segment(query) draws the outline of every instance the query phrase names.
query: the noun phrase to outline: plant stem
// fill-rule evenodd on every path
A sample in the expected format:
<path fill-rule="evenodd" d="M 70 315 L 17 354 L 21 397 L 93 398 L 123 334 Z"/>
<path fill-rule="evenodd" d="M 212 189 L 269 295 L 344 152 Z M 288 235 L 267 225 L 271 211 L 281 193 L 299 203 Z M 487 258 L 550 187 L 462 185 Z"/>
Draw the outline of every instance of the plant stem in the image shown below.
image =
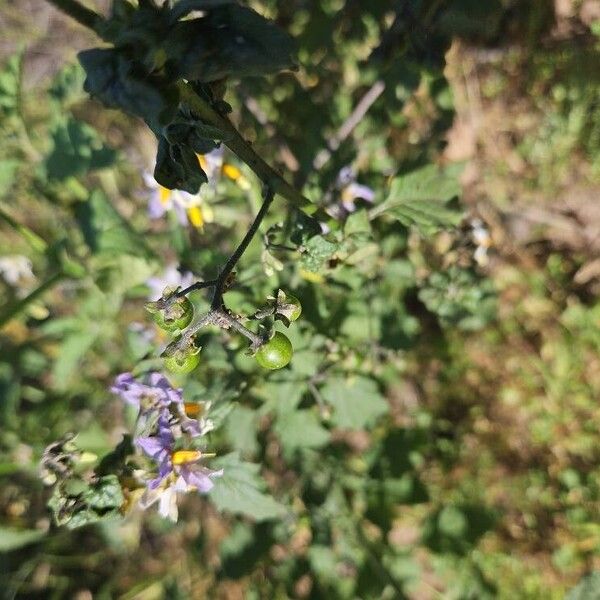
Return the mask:
<path fill-rule="evenodd" d="M 101 25 L 104 20 L 102 16 L 80 4 L 77 0 L 46 0 L 55 6 L 56 8 L 65 13 L 82 25 L 96 32 L 99 25 Z"/>
<path fill-rule="evenodd" d="M 302 209 L 306 212 L 322 220 L 328 220 L 329 216 L 306 198 L 283 178 L 282 175 L 265 162 L 242 136 L 237 129 L 227 118 L 220 114 L 205 100 L 194 91 L 190 84 L 180 80 L 177 84 L 181 99 L 205 122 L 222 130 L 227 134 L 227 138 L 224 142 L 243 162 L 247 164 L 265 185 L 284 198 L 297 209 Z M 102 25 L 106 22 L 102 16 L 81 5 L 77 0 L 46 0 L 51 4 L 74 19 L 82 25 L 93 30 L 102 38 Z"/>
<path fill-rule="evenodd" d="M 250 330 L 234 317 L 224 311 L 218 311 L 215 316 L 216 321 L 220 321 L 244 336 L 249 339 L 252 343 L 253 348 L 257 348 L 265 341 L 261 337 Z"/>
<path fill-rule="evenodd" d="M 175 297 L 180 297 L 184 296 L 193 291 L 207 288 L 215 286 L 217 284 L 217 280 L 201 281 L 197 282 L 182 290 L 181 290 L 175 294 Z"/>
<path fill-rule="evenodd" d="M 4 326 L 10 319 L 21 312 L 30 304 L 49 289 L 53 287 L 65 277 L 65 273 L 59 272 L 51 276 L 25 297 L 7 306 L 0 316 L 0 327 Z"/>
<path fill-rule="evenodd" d="M 329 219 L 328 215 L 319 209 L 300 193 L 260 157 L 229 120 L 215 111 L 211 105 L 194 91 L 189 83 L 180 81 L 177 85 L 182 100 L 204 121 L 228 134 L 223 143 L 230 149 L 243 161 L 247 164 L 263 183 L 267 187 L 283 197 L 296 208 L 302 209 L 307 213 L 325 219 Z"/>
<path fill-rule="evenodd" d="M 222 306 L 222 299 L 224 287 L 228 277 L 243 254 L 256 233 L 262 221 L 266 215 L 274 197 L 274 193 L 272 189 L 267 187 L 264 194 L 264 201 L 251 226 L 237 248 L 227 261 L 216 281 L 215 289 L 211 305 L 213 310 L 219 310 Z"/>

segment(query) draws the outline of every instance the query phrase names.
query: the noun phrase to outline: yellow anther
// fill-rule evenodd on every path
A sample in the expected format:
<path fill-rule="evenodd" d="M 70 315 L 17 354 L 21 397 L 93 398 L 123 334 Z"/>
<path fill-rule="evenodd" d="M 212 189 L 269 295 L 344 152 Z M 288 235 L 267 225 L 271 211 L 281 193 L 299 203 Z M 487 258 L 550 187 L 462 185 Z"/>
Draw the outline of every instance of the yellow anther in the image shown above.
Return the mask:
<path fill-rule="evenodd" d="M 193 418 L 203 414 L 204 410 L 203 405 L 199 403 L 189 402 L 184 402 L 184 409 L 185 413 L 188 417 Z"/>
<path fill-rule="evenodd" d="M 233 181 L 237 183 L 240 188 L 246 191 L 250 189 L 250 184 L 238 167 L 228 164 L 224 164 L 222 167 L 222 173 L 227 177 Z"/>
<path fill-rule="evenodd" d="M 231 180 L 236 181 L 242 176 L 241 172 L 236 166 L 228 164 L 224 164 L 222 167 L 222 173 Z"/>
<path fill-rule="evenodd" d="M 203 455 L 202 451 L 196 450 L 180 450 L 173 452 L 171 457 L 173 465 L 179 465 L 186 464 L 191 462 L 195 462 L 200 459 Z"/>
<path fill-rule="evenodd" d="M 202 210 L 199 205 L 195 205 L 188 208 L 187 211 L 188 217 L 192 225 L 197 228 L 203 228 L 205 221 L 203 215 Z"/>
<path fill-rule="evenodd" d="M 168 189 L 162 186 L 159 186 L 159 199 L 162 204 L 165 205 L 170 201 L 171 194 L 171 190 Z"/>
<path fill-rule="evenodd" d="M 198 154 L 197 153 L 197 157 L 201 168 L 206 172 L 208 168 L 208 163 L 204 155 Z"/>

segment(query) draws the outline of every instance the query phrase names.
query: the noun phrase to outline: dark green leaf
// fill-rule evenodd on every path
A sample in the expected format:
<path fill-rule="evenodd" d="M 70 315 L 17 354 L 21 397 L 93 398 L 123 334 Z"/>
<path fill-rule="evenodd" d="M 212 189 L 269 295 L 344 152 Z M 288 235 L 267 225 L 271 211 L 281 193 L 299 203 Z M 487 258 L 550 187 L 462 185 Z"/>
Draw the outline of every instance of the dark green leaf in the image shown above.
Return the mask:
<path fill-rule="evenodd" d="M 51 133 L 53 147 L 46 159 L 46 171 L 49 178 L 59 180 L 85 173 L 92 170 L 105 168 L 111 166 L 115 162 L 116 152 L 112 149 L 104 145 L 94 129 L 84 123 L 69 117 L 58 122 Z"/>
<path fill-rule="evenodd" d="M 86 242 L 94 253 L 117 256 L 124 254 L 149 258 L 153 256 L 152 252 L 147 246 L 141 236 L 137 234 L 115 209 L 105 195 L 99 190 L 93 190 L 88 201 L 79 205 L 77 209 L 77 217 Z"/>
<path fill-rule="evenodd" d="M 336 378 L 327 382 L 321 391 L 323 398 L 335 409 L 331 419 L 337 427 L 349 429 L 361 429 L 373 425 L 379 417 L 388 411 L 388 405 L 380 394 L 374 381 L 363 377 L 355 377 L 348 379 Z"/>
<path fill-rule="evenodd" d="M 459 195 L 461 190 L 458 180 L 458 175 L 463 166 L 455 165 L 444 170 L 440 169 L 434 165 L 428 165 L 413 172 L 396 177 L 392 182 L 390 192 L 386 201 L 373 210 L 372 217 L 387 214 L 395 218 L 407 227 L 415 226 L 424 233 L 431 234 L 441 229 L 455 226 L 459 224 L 463 216 L 462 211 L 448 206 L 448 202 Z"/>
<path fill-rule="evenodd" d="M 300 410 L 286 413 L 279 416 L 276 423 L 275 430 L 279 437 L 282 445 L 288 453 L 300 448 L 320 448 L 324 446 L 328 443 L 330 435 L 327 429 L 322 426 L 314 412 L 310 410 Z"/>
<path fill-rule="evenodd" d="M 214 479 L 215 484 L 210 493 L 210 498 L 219 510 L 246 515 L 257 521 L 272 519 L 283 516 L 286 512 L 284 507 L 265 491 L 265 485 L 259 475 L 260 465 L 240 461 L 238 453 L 232 453 L 213 461 L 211 467 L 224 469 L 223 476 Z"/>
<path fill-rule="evenodd" d="M 163 123 L 168 123 L 174 116 L 178 103 L 177 89 L 159 78 L 148 75 L 142 66 L 129 59 L 113 49 L 91 49 L 79 53 L 78 58 L 86 73 L 84 89 L 109 107 L 119 108 L 128 113 L 142 118 L 155 130 Z"/>
<path fill-rule="evenodd" d="M 166 138 L 160 136 L 159 141 L 156 166 L 154 172 L 154 178 L 159 184 L 168 189 L 179 189 L 192 194 L 198 193 L 200 186 L 209 180 L 201 168 L 197 157 L 193 150 L 186 146 L 175 144 L 169 144 Z"/>
<path fill-rule="evenodd" d="M 178 39 L 185 38 L 191 41 L 181 58 L 179 75 L 185 79 L 201 81 L 214 81 L 227 77 L 262 76 L 295 66 L 295 45 L 293 39 L 274 24 L 251 9 L 234 4 L 228 4 L 211 10 L 207 18 L 179 22 L 172 30 L 171 37 Z"/>

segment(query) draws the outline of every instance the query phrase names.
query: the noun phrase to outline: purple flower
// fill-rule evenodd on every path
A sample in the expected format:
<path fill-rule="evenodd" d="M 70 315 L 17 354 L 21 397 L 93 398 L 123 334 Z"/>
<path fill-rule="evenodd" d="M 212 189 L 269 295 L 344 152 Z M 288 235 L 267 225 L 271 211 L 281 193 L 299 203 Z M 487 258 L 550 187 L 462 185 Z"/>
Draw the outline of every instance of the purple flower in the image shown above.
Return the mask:
<path fill-rule="evenodd" d="M 222 471 L 214 471 L 198 463 L 204 454 L 197 450 L 175 450 L 175 437 L 166 414 L 160 414 L 157 425 L 157 435 L 137 438 L 135 443 L 141 448 L 144 453 L 157 463 L 158 475 L 147 482 L 147 488 L 141 500 L 141 506 L 145 509 L 159 500 L 159 513 L 163 516 L 176 521 L 178 516 L 177 505 L 177 493 L 189 492 L 195 490 L 201 493 L 207 493 L 213 486 L 212 478 L 222 476 Z"/>
<path fill-rule="evenodd" d="M 182 390 L 173 388 L 165 377 L 158 373 L 154 372 L 148 375 L 147 379 L 148 383 L 142 383 L 136 380 L 131 373 L 123 373 L 117 376 L 111 389 L 114 394 L 118 395 L 127 403 L 138 408 L 142 412 L 147 412 L 156 409 L 166 409 L 172 404 L 183 405 Z"/>

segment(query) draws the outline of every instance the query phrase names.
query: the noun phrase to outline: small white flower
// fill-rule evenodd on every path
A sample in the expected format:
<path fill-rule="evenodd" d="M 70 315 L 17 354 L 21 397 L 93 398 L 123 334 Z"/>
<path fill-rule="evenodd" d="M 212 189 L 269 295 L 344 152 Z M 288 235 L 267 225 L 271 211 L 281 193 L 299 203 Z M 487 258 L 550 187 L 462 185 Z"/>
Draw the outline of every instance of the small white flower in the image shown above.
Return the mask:
<path fill-rule="evenodd" d="M 482 267 L 486 266 L 489 263 L 488 250 L 493 244 L 489 231 L 481 219 L 477 218 L 472 219 L 470 224 L 472 229 L 471 233 L 473 240 L 477 247 L 474 253 L 474 259 L 477 264 Z"/>
<path fill-rule="evenodd" d="M 171 478 L 166 478 L 161 482 L 160 486 L 154 489 L 147 488 L 144 492 L 139 502 L 140 507 L 145 510 L 157 502 L 159 502 L 158 512 L 162 517 L 167 518 L 174 522 L 177 522 L 178 516 L 177 493 L 185 493 L 188 486 L 182 477 L 178 477 L 174 480 Z"/>
<path fill-rule="evenodd" d="M 24 283 L 32 281 L 35 277 L 32 271 L 32 264 L 29 258 L 22 255 L 10 255 L 8 256 L 0 257 L 0 273 L 6 282 L 13 287 L 21 287 Z"/>
<path fill-rule="evenodd" d="M 223 145 L 207 154 L 198 156 L 199 161 L 202 168 L 206 172 L 210 184 L 215 187 L 220 177 L 223 176 L 236 183 L 241 189 L 246 191 L 250 189 L 250 184 L 239 168 L 232 164 L 226 163 L 224 159 Z"/>
<path fill-rule="evenodd" d="M 337 179 L 337 187 L 340 193 L 341 203 L 345 210 L 349 213 L 356 211 L 355 199 L 361 199 L 371 203 L 375 200 L 375 193 L 373 189 L 365 185 L 356 182 L 357 176 L 355 172 L 350 166 L 346 166 L 339 171 Z"/>
<path fill-rule="evenodd" d="M 163 217 L 167 211 L 174 210 L 178 220 L 181 225 L 185 225 L 190 224 L 197 228 L 202 229 L 205 223 L 211 223 L 214 217 L 212 209 L 207 203 L 205 203 L 200 195 L 193 195 L 181 190 L 170 190 L 162 186 L 156 182 L 153 176 L 148 173 L 143 174 L 144 182 L 151 192 L 148 201 L 148 214 L 151 219 L 157 219 Z"/>

